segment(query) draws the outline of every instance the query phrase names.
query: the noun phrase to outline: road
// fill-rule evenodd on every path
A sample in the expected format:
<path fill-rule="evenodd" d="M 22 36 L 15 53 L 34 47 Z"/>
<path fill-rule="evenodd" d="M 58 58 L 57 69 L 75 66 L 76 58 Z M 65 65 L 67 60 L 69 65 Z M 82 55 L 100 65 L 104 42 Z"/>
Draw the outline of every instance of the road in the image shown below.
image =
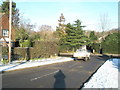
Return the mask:
<path fill-rule="evenodd" d="M 81 60 L 77 61 L 72 61 L 60 63 L 54 64 L 43 66 L 38 67 L 34 68 L 27 69 L 15 71 L 4 73 L 3 73 L 2 77 L 3 79 L 2 84 L 3 88 L 60 88 L 58 87 L 67 88 L 81 88 L 81 87 L 86 80 L 90 77 L 92 73 L 96 71 L 98 67 L 102 65 L 108 58 L 104 56 L 91 56 L 91 58 L 90 60 L 86 62 Z"/>

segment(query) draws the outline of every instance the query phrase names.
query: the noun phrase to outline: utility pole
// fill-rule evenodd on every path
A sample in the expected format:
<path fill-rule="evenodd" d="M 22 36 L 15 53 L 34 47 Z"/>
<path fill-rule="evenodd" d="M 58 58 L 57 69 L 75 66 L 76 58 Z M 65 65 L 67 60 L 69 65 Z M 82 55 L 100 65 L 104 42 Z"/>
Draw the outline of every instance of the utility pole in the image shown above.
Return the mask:
<path fill-rule="evenodd" d="M 9 64 L 11 61 L 11 31 L 12 27 L 11 29 L 12 24 L 11 26 L 12 22 L 12 0 L 9 0 L 9 56 L 8 54 L 9 58 Z"/>

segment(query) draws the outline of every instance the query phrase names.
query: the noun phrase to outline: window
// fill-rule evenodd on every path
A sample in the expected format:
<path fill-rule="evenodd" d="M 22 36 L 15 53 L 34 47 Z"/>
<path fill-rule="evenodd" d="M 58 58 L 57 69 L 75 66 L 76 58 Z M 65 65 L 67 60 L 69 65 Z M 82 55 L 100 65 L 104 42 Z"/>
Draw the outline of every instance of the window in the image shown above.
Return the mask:
<path fill-rule="evenodd" d="M 2 35 L 4 36 L 8 36 L 8 30 L 6 29 L 4 30 L 2 30 Z"/>

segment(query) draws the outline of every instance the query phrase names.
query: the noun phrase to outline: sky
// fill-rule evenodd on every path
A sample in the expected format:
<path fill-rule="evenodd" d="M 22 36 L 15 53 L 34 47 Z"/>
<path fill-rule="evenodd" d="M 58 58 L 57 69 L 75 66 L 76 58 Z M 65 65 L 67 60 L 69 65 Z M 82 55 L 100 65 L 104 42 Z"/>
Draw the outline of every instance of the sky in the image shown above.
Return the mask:
<path fill-rule="evenodd" d="M 100 17 L 107 16 L 108 25 L 107 29 L 118 28 L 118 0 L 103 0 L 105 1 L 99 0 L 83 0 L 85 1 L 81 0 L 69 0 L 69 2 L 65 0 L 33 0 L 29 1 L 25 0 L 12 0 L 16 2 L 17 6 L 17 7 L 20 11 L 21 16 L 23 16 L 23 18 L 28 19 L 31 23 L 36 25 L 37 26 L 35 30 L 37 31 L 39 26 L 43 25 L 47 25 L 52 26 L 53 29 L 55 29 L 57 25 L 58 27 L 58 21 L 61 14 L 62 12 L 66 20 L 65 22 L 66 24 L 69 23 L 74 24 L 74 20 L 75 21 L 78 19 L 83 23 L 81 24 L 87 26 L 83 29 L 87 30 L 91 30 L 102 31 L 100 28 Z"/>

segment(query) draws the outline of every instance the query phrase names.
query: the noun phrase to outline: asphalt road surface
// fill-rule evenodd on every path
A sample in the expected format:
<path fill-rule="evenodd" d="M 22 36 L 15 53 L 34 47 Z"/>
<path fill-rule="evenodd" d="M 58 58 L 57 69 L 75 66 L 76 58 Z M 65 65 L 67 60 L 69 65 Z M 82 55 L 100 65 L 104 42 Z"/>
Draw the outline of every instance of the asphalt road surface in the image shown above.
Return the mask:
<path fill-rule="evenodd" d="M 43 66 L 38 67 L 34 68 L 27 69 L 15 71 L 3 73 L 2 78 L 2 87 L 5 88 L 81 88 L 84 82 L 85 83 L 88 79 L 98 68 L 99 67 L 109 58 L 105 56 L 91 56 L 91 58 L 90 60 L 86 62 L 82 60 L 74 61 L 65 62 L 61 63 L 54 64 Z"/>

